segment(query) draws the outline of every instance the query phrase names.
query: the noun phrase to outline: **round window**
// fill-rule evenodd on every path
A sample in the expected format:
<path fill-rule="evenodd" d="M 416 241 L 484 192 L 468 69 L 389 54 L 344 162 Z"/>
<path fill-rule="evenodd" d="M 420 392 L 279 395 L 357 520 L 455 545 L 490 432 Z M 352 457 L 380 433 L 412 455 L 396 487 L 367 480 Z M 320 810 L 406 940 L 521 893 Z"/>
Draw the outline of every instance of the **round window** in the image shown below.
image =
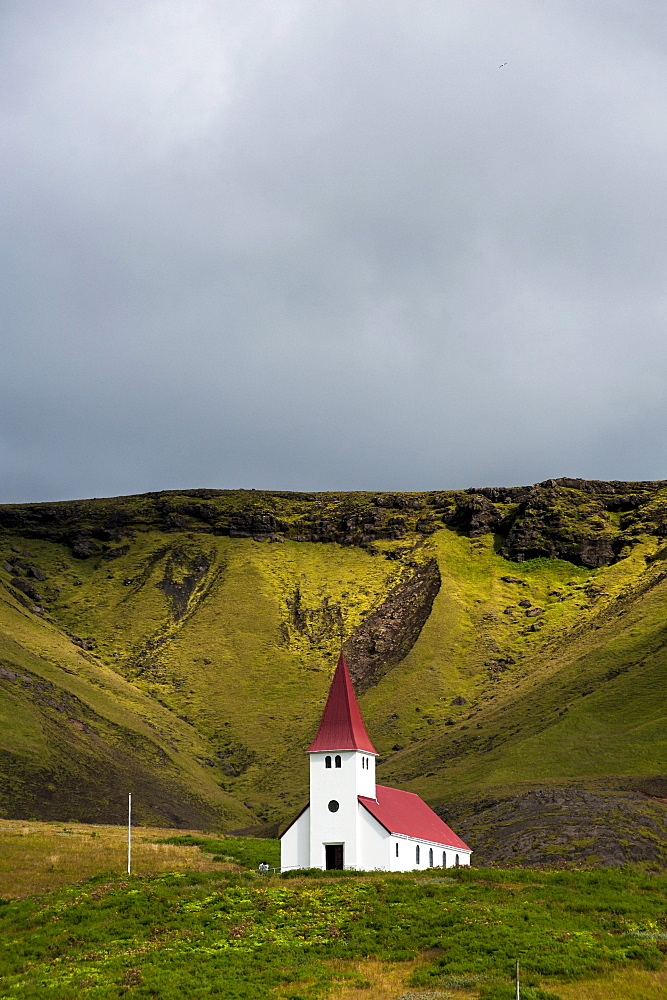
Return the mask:
<path fill-rule="evenodd" d="M 330 812 L 334 813 L 338 811 L 339 807 L 339 803 L 335 800 L 331 800 L 328 804 L 328 808 Z"/>

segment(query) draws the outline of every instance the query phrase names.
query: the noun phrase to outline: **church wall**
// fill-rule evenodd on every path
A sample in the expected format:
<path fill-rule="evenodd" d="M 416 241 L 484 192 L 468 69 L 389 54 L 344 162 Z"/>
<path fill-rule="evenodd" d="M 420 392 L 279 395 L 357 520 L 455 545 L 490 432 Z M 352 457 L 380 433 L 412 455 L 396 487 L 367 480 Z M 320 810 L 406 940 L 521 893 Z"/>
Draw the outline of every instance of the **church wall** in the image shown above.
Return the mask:
<path fill-rule="evenodd" d="M 457 851 L 455 849 L 447 848 L 446 851 L 446 863 L 447 867 L 456 867 L 456 859 L 458 855 L 458 862 L 459 866 L 469 866 L 470 862 L 471 852 Z M 440 853 L 442 856 L 442 851 Z"/>
<path fill-rule="evenodd" d="M 357 794 L 365 797 L 376 798 L 375 756 L 371 754 L 362 752 L 357 755 L 356 765 L 357 771 Z"/>
<path fill-rule="evenodd" d="M 411 870 L 414 866 L 414 848 L 411 841 L 408 838 L 395 835 L 392 835 L 390 845 L 390 871 L 406 871 Z"/>
<path fill-rule="evenodd" d="M 390 843 L 391 837 L 387 831 L 363 805 L 358 804 L 358 832 L 360 848 L 357 865 L 360 869 L 371 870 L 379 869 L 384 870 L 391 870 L 390 860 Z"/>
<path fill-rule="evenodd" d="M 310 810 L 308 807 L 298 818 L 286 832 L 281 839 L 281 868 L 285 869 L 301 867 L 310 867 Z"/>
<path fill-rule="evenodd" d="M 362 793 L 358 790 L 360 786 L 366 788 L 367 774 L 375 773 L 362 767 L 361 758 L 370 756 L 359 751 L 311 752 L 310 757 L 310 866 L 325 868 L 325 844 L 344 844 L 344 867 L 358 867 L 357 832 L 357 796 Z M 340 757 L 341 767 L 335 768 L 336 756 Z M 331 757 L 331 768 L 326 767 L 326 757 Z M 337 808 L 329 808 L 335 803 Z"/>
<path fill-rule="evenodd" d="M 436 867 L 443 867 L 443 853 L 446 859 L 446 867 L 454 867 L 458 856 L 458 865 L 463 866 L 470 865 L 470 852 L 458 851 L 432 842 L 395 834 L 391 836 L 390 851 L 390 871 L 407 871 L 427 869 L 431 866 Z M 419 862 L 417 858 L 417 847 L 419 847 Z M 431 863 L 431 850 L 433 854 L 433 858 Z"/>
<path fill-rule="evenodd" d="M 403 870 L 428 869 L 431 865 L 431 850 L 433 854 L 432 867 L 443 867 L 443 853 L 446 858 L 446 867 L 455 867 L 457 856 L 459 866 L 466 866 L 470 864 L 470 852 L 458 851 L 429 841 L 410 838 L 404 838 L 406 862 L 409 862 Z M 416 848 L 419 847 L 419 861 L 417 862 Z"/>

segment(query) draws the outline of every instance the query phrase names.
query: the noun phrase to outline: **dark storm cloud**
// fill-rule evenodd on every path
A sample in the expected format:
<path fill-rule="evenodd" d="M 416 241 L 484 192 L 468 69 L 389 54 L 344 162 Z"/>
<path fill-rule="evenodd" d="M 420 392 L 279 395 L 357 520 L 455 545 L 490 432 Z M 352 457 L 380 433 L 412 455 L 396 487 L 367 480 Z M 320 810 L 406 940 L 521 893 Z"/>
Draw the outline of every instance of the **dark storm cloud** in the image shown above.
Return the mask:
<path fill-rule="evenodd" d="M 665 462 L 666 259 L 667 73 L 662 5 L 615 2 L 434 2 L 398 0 L 263 3 L 76 0 L 65 5 L 19 0 L 4 4 L 0 80 L 5 142 L 1 248 L 4 322 L 0 446 L 4 500 L 45 499 L 194 486 L 324 489 L 440 488 L 488 483 L 524 483 L 562 474 L 604 478 L 664 478 Z"/>

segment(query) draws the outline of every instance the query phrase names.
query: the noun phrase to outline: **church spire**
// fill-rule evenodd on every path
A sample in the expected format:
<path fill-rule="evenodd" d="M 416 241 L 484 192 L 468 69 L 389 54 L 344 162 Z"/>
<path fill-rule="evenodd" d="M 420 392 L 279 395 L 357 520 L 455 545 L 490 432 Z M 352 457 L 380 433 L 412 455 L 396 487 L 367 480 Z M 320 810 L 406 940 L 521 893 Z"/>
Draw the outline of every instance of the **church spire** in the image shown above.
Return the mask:
<path fill-rule="evenodd" d="M 319 751 L 358 750 L 377 754 L 366 731 L 344 657 L 342 651 L 333 677 L 326 704 L 316 737 L 309 748 L 309 752 Z"/>

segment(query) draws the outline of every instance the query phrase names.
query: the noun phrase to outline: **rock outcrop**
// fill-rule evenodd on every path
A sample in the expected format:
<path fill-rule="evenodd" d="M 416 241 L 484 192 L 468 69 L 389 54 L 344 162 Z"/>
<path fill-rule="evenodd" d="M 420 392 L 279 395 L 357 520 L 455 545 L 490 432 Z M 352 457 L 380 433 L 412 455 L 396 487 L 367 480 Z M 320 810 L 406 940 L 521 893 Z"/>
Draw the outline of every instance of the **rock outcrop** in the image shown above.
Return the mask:
<path fill-rule="evenodd" d="M 612 866 L 641 861 L 664 865 L 667 860 L 667 803 L 632 791 L 596 792 L 571 788 L 538 788 L 519 795 L 498 800 L 488 799 L 466 805 L 458 804 L 452 808 L 442 807 L 436 810 L 449 823 L 454 823 L 456 831 L 474 850 L 473 858 L 476 865 L 493 865 L 550 867 L 564 864 Z"/>
<path fill-rule="evenodd" d="M 44 504 L 10 505 L 0 507 L 0 532 L 66 544 L 75 559 L 108 558 L 122 540 L 150 527 L 160 531 L 206 533 L 271 542 L 288 540 L 358 546 L 371 550 L 379 542 L 404 539 L 409 546 L 445 527 L 474 538 L 487 533 L 496 534 L 499 552 L 516 562 L 539 557 L 564 559 L 594 569 L 616 560 L 643 534 L 667 538 L 667 481 L 630 483 L 591 481 L 565 478 L 548 480 L 533 486 L 474 488 L 458 491 L 411 494 L 301 494 L 255 491 L 192 490 L 146 494 L 136 497 Z"/>
<path fill-rule="evenodd" d="M 395 587 L 384 602 L 368 616 L 344 644 L 344 652 L 350 665 L 351 675 L 357 691 L 362 692 L 378 682 L 386 673 L 403 660 L 415 644 L 428 617 L 441 584 L 440 573 L 435 559 L 414 567 L 413 575 L 405 582 Z"/>

